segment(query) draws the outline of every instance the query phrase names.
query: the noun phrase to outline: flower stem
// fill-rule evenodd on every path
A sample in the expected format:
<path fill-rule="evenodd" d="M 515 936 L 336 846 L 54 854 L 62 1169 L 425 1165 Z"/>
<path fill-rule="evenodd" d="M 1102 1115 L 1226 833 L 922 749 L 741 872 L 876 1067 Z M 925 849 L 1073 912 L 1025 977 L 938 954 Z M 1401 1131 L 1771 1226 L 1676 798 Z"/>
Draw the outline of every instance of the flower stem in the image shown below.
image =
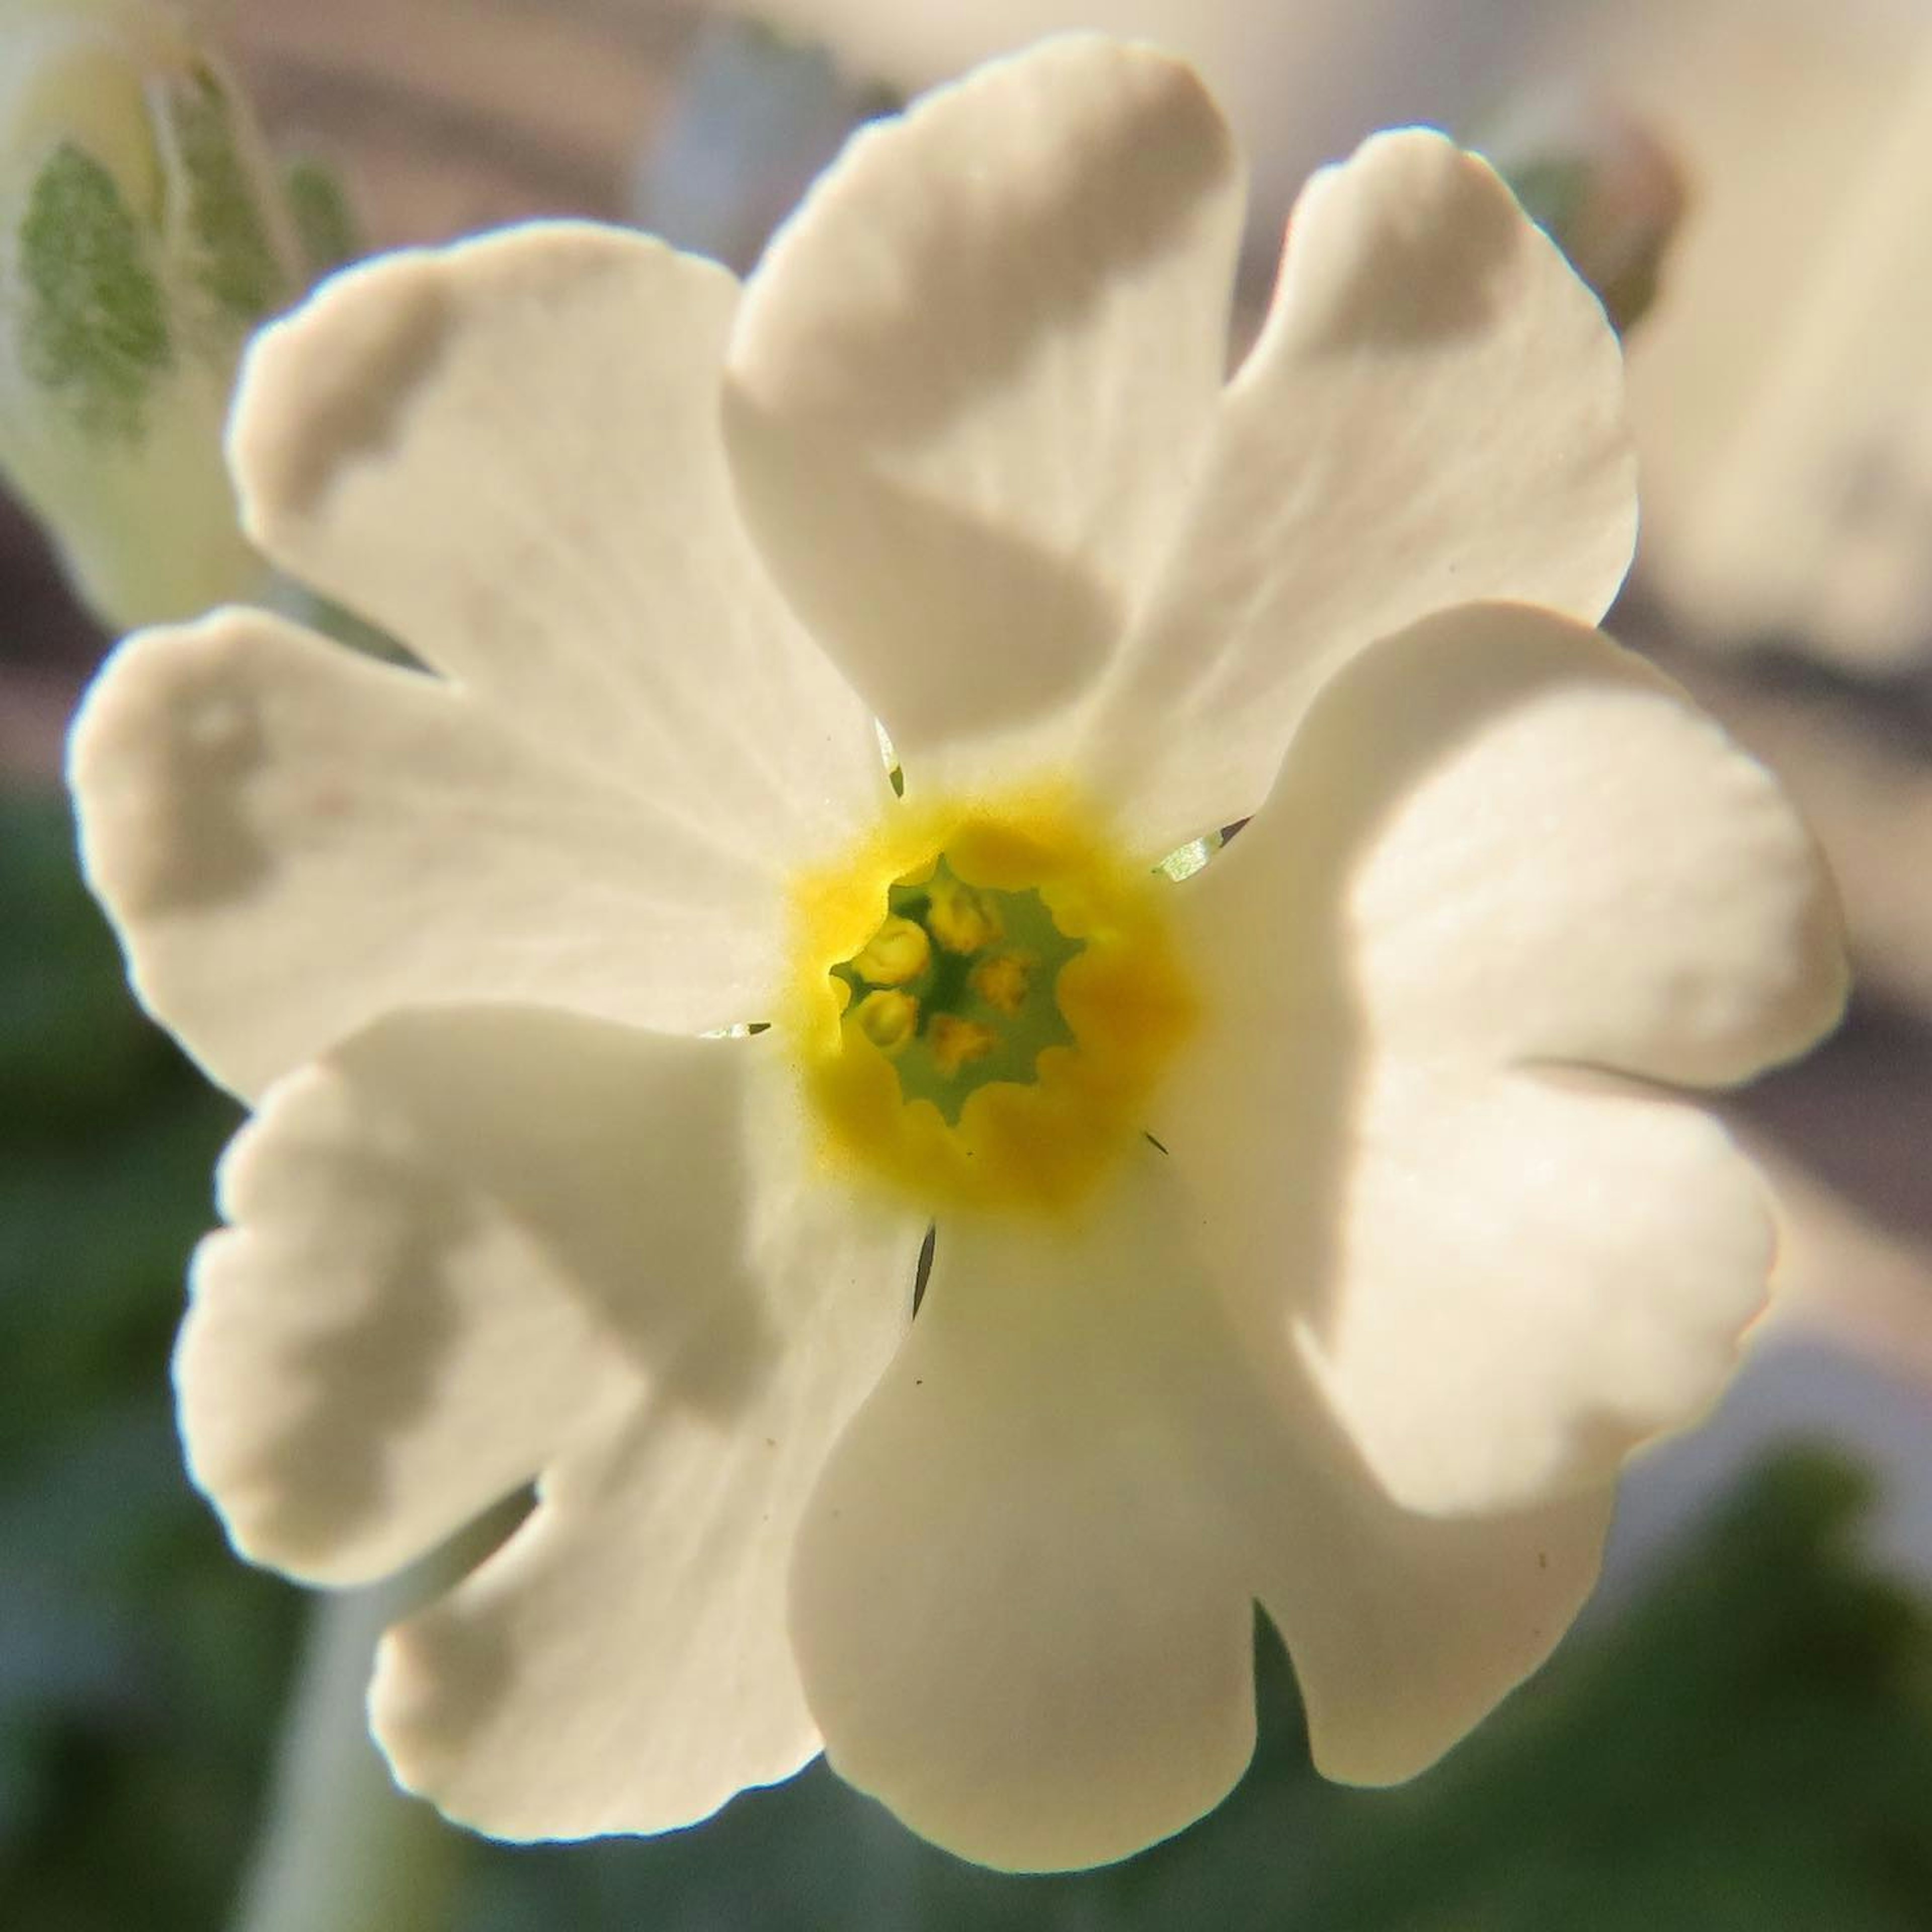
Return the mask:
<path fill-rule="evenodd" d="M 419 1572 L 372 1588 L 328 1595 L 315 1604 L 278 1753 L 269 1807 L 233 1924 L 237 1932 L 425 1932 L 446 1927 L 461 1862 L 463 1838 L 428 1805 L 397 1789 L 368 1734 L 364 1704 L 375 1643 L 382 1629 L 423 1596 Z"/>

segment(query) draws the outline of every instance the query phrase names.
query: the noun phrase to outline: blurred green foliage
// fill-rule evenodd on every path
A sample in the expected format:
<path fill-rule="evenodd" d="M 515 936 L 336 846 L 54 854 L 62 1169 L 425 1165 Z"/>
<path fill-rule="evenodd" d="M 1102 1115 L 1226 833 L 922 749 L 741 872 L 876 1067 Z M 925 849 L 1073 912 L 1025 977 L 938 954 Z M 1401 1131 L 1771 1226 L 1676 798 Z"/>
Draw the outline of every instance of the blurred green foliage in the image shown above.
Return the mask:
<path fill-rule="evenodd" d="M 1864 1568 L 1852 1533 L 1868 1497 L 1864 1479 L 1820 1450 L 1774 1460 L 1730 1497 L 1632 1614 L 1575 1634 L 1551 1666 L 1433 1772 L 1394 1792 L 1354 1792 L 1324 1783 L 1309 1767 L 1289 1667 L 1272 1634 L 1260 1635 L 1262 1740 L 1250 1775 L 1223 1807 L 1178 1839 L 1111 1870 L 1066 1877 L 1010 1879 L 976 1870 L 918 1843 L 819 1767 L 789 1786 L 740 1798 L 716 1823 L 672 1840 L 538 1852 L 492 1851 L 477 1870 L 464 1932 L 516 1932 L 530 1926 L 790 1932 L 901 1927 L 976 1932 L 1162 1932 L 1181 1927 L 1275 1932 L 1922 1932 L 1932 1924 L 1932 1629 L 1924 1607 Z"/>
<path fill-rule="evenodd" d="M 40 1932 L 217 1925 L 253 1824 L 264 1748 L 291 1653 L 297 1608 L 284 1588 L 237 1564 L 181 1474 L 166 1369 L 188 1250 L 209 1220 L 209 1172 L 236 1115 L 131 1005 L 112 938 L 78 881 L 66 808 L 58 799 L 0 794 L 0 1351 L 8 1397 L 0 1406 L 0 1923 Z"/>
<path fill-rule="evenodd" d="M 1394 1793 L 1355 1792 L 1325 1784 L 1308 1767 L 1290 1672 L 1271 1635 L 1260 1636 L 1263 1738 L 1251 1774 L 1226 1806 L 1180 1838 L 1113 1870 L 1072 1877 L 1012 1880 L 976 1870 L 922 1844 L 823 1770 L 736 1802 L 712 1824 L 666 1840 L 523 1850 L 467 1841 L 457 1932 L 1096 1932 L 1102 1928 L 1284 1932 L 1924 1932 L 1932 1927 L 1932 1631 L 1924 1607 L 1866 1568 L 1855 1540 L 1864 1481 L 1825 1454 L 1804 1453 L 1768 1465 L 1718 1510 L 1633 1611 L 1586 1627 L 1505 1712 L 1432 1773 Z M 165 1372 L 187 1250 L 210 1219 L 209 1173 L 234 1118 L 128 1000 L 112 943 L 75 878 L 66 813 L 55 800 L 0 796 L 0 1348 L 8 1397 L 0 1406 L 0 1923 L 28 1932 L 207 1932 L 224 1923 L 255 1824 L 294 1638 L 298 1594 L 236 1562 L 179 1471 Z"/>

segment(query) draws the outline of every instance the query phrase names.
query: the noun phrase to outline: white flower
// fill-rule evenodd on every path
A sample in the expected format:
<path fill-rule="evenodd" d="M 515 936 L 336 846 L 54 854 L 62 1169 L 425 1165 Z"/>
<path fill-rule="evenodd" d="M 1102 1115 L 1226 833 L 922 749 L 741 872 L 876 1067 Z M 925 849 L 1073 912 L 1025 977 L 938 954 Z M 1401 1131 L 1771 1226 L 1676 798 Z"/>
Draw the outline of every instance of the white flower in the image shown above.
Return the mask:
<path fill-rule="evenodd" d="M 1616 346 L 1594 302 L 1484 165 L 1427 132 L 1387 135 L 1311 183 L 1294 217 L 1276 310 L 1239 376 L 1221 386 L 1240 176 L 1220 122 L 1189 70 L 1147 51 L 1076 38 L 989 69 L 857 139 L 742 291 L 724 272 L 626 233 L 544 225 L 345 274 L 253 350 L 230 443 L 252 536 L 281 567 L 408 640 L 434 675 L 375 665 L 250 610 L 134 638 L 102 676 L 75 738 L 87 857 L 151 1006 L 258 1113 L 230 1155 L 178 1361 L 192 1466 L 249 1556 L 331 1585 L 388 1572 L 533 1478 L 540 1502 L 506 1547 L 386 1642 L 373 1713 L 400 1776 L 460 1817 L 511 1838 L 663 1829 L 794 1770 L 815 1750 L 936 1840 L 991 1864 L 1047 1868 L 1124 1855 L 1214 1804 L 1250 1756 L 1251 1603 L 1286 1636 L 1325 1771 L 1380 1783 L 1427 1765 L 1549 1652 L 1591 1583 L 1622 1456 L 1711 1399 L 1762 1294 L 1771 1240 L 1758 1182 L 1717 1125 L 1670 1090 L 1731 1082 L 1804 1046 L 1836 1012 L 1843 976 L 1828 888 L 1774 784 L 1657 675 L 1590 630 L 1626 568 L 1634 523 Z M 1184 841 L 1253 814 L 1228 850 L 1180 884 L 1151 868 Z M 914 1258 L 936 1216 L 936 1262 L 914 1322 Z M 887 784 L 874 717 L 903 764 L 903 800 Z"/>

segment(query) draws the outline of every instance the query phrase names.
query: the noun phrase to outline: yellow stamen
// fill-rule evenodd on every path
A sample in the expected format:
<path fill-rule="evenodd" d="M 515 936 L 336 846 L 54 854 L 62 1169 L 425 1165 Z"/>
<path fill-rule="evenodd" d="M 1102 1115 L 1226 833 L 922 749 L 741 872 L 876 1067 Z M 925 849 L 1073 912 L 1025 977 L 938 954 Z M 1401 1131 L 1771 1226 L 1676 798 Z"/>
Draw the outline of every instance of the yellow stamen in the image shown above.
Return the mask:
<path fill-rule="evenodd" d="M 851 962 L 854 970 L 868 984 L 883 987 L 898 986 L 921 974 L 929 964 L 932 950 L 926 930 L 908 919 L 894 916 L 887 918 L 872 939 Z"/>
<path fill-rule="evenodd" d="M 917 1000 L 900 990 L 882 989 L 868 993 L 854 1010 L 854 1022 L 873 1044 L 889 1054 L 902 1048 L 916 1030 L 920 1011 Z"/>
<path fill-rule="evenodd" d="M 998 1045 L 998 1036 L 991 1028 L 982 1024 L 948 1013 L 935 1017 L 930 1030 L 932 1055 L 940 1072 L 950 1077 L 956 1076 L 970 1062 L 986 1058 Z"/>
<path fill-rule="evenodd" d="M 928 928 L 941 946 L 952 952 L 970 956 L 1003 937 L 998 916 L 983 896 L 955 879 L 935 879 L 927 916 Z"/>
<path fill-rule="evenodd" d="M 969 984 L 979 997 L 988 1005 L 1008 1016 L 1016 1016 L 1024 1006 L 1031 980 L 1031 966 L 1022 956 L 1011 952 L 995 955 L 975 964 L 969 977 Z"/>

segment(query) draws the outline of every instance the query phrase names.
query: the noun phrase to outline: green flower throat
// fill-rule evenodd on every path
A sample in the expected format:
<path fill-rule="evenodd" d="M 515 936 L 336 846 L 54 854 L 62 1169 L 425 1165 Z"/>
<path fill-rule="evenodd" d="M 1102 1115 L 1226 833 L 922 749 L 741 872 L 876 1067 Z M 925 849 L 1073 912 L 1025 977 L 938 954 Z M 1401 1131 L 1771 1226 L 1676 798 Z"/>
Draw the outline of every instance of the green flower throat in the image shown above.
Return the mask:
<path fill-rule="evenodd" d="M 993 1082 L 1033 1083 L 1040 1054 L 1048 1048 L 1076 1043 L 1055 995 L 1058 973 L 1085 945 L 1061 932 L 1038 892 L 974 886 L 959 879 L 941 855 L 926 877 L 888 888 L 886 918 L 865 948 L 830 970 L 850 991 L 842 1025 L 862 1034 L 891 1060 L 904 1101 L 930 1100 L 952 1126 L 971 1094 Z"/>

